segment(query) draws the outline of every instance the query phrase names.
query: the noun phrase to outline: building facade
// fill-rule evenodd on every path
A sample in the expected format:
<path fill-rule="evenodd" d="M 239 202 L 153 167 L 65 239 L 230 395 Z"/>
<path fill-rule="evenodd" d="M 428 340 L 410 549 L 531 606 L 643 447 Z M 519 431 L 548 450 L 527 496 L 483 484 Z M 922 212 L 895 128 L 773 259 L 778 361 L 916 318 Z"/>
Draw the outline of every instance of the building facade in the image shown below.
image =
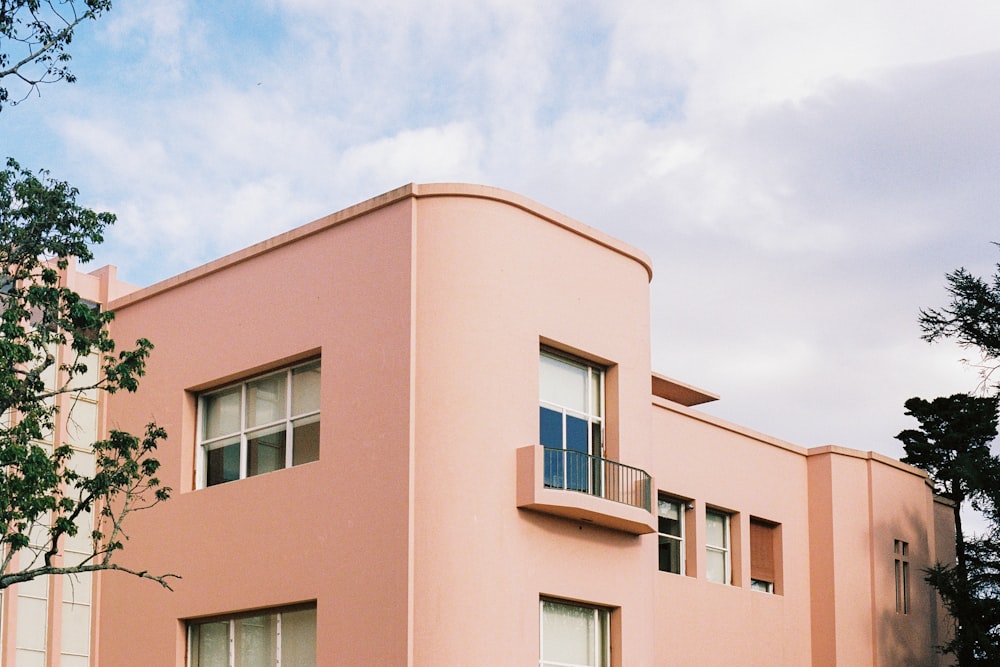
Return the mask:
<path fill-rule="evenodd" d="M 798 666 L 933 665 L 949 624 L 920 571 L 954 556 L 950 509 L 934 497 L 924 473 L 877 454 L 830 446 L 808 450 L 721 420 L 696 409 L 717 396 L 653 372 L 650 366 L 649 259 L 636 249 L 518 195 L 484 186 L 411 184 L 142 290 L 120 285 L 107 270 L 77 280 L 112 280 L 99 301 L 116 312 L 113 333 L 122 342 L 146 336 L 157 346 L 138 394 L 113 396 L 101 409 L 99 426 L 138 431 L 154 419 L 171 434 L 158 453 L 163 482 L 175 490 L 170 502 L 131 516 L 122 564 L 182 576 L 172 592 L 128 576 L 103 575 L 91 581 L 90 659 L 95 666 L 280 665 Z M 3 639 L 20 630 L 10 591 Z M 61 592 L 45 591 L 51 625 Z M 61 664 L 51 639 L 48 665 Z M 16 649 L 4 641 L 4 666 Z"/>

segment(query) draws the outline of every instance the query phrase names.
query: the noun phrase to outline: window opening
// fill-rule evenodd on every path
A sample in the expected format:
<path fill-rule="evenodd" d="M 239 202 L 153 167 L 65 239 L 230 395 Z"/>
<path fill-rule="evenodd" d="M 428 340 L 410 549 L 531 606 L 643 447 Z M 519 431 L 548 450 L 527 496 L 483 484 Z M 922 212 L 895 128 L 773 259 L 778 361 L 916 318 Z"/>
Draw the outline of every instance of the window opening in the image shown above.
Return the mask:
<path fill-rule="evenodd" d="M 584 362 L 543 350 L 540 357 L 540 443 L 545 449 L 545 485 L 600 495 L 603 487 L 603 467 L 598 459 L 604 457 L 604 370 Z"/>
<path fill-rule="evenodd" d="M 202 395 L 199 401 L 199 443 L 202 453 L 202 470 L 198 476 L 202 486 L 211 486 L 317 460 L 319 456 L 320 402 L 320 361 L 316 360 L 253 379 Z"/>
<path fill-rule="evenodd" d="M 730 518 L 729 514 L 712 509 L 706 511 L 706 578 L 710 581 L 725 584 L 731 584 Z"/>
<path fill-rule="evenodd" d="M 239 667 L 243 666 L 264 667 L 316 667 L 316 606 L 311 605 L 237 615 L 227 618 L 188 622 L 188 667 Z"/>
<path fill-rule="evenodd" d="M 776 525 L 759 519 L 751 518 L 750 525 L 751 589 L 768 593 L 773 593 L 776 579 L 776 561 L 775 557 Z"/>
<path fill-rule="evenodd" d="M 679 500 L 660 496 L 658 502 L 659 571 L 680 574 L 684 574 L 684 510 L 685 504 Z"/>
<path fill-rule="evenodd" d="M 608 667 L 610 659 L 609 609 L 542 599 L 540 603 L 540 642 L 541 648 L 540 667 Z"/>
<path fill-rule="evenodd" d="M 894 540 L 894 556 L 896 612 L 900 614 L 910 614 L 910 573 L 909 550 L 908 542 L 900 540 Z"/>

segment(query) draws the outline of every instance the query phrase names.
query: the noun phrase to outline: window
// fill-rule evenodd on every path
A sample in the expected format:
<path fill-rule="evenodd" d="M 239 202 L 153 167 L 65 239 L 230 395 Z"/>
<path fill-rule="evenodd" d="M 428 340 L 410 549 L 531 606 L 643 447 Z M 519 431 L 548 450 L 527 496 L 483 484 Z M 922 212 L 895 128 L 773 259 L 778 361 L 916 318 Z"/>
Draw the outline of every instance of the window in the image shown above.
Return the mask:
<path fill-rule="evenodd" d="M 541 650 L 540 667 L 606 667 L 610 664 L 609 629 L 609 610 L 601 608 L 541 599 L 541 617 L 540 640 Z"/>
<path fill-rule="evenodd" d="M 658 500 L 659 566 L 660 571 L 678 574 L 684 573 L 684 509 L 685 505 L 682 501 L 661 496 Z"/>
<path fill-rule="evenodd" d="M 902 614 L 910 614 L 910 578 L 909 547 L 908 542 L 894 539 L 895 592 L 896 612 Z"/>
<path fill-rule="evenodd" d="M 188 667 L 239 667 L 243 666 L 264 667 L 271 665 L 283 667 L 316 667 L 316 606 L 312 604 L 279 610 L 258 612 L 213 620 L 193 621 L 188 623 Z"/>
<path fill-rule="evenodd" d="M 718 583 L 729 584 L 731 580 L 730 522 L 730 516 L 726 513 L 710 509 L 706 513 L 706 576 L 708 580 Z"/>
<path fill-rule="evenodd" d="M 750 547 L 751 589 L 772 594 L 775 586 L 777 565 L 775 556 L 778 525 L 755 518 L 750 518 Z"/>
<path fill-rule="evenodd" d="M 317 460 L 319 456 L 320 402 L 320 361 L 316 360 L 202 395 L 199 402 L 199 442 L 202 453 L 199 477 L 202 486 L 210 486 Z"/>
<path fill-rule="evenodd" d="M 604 370 L 586 363 L 543 350 L 540 359 L 540 444 L 548 450 L 545 455 L 545 486 L 599 494 L 601 466 L 589 457 L 603 457 Z"/>

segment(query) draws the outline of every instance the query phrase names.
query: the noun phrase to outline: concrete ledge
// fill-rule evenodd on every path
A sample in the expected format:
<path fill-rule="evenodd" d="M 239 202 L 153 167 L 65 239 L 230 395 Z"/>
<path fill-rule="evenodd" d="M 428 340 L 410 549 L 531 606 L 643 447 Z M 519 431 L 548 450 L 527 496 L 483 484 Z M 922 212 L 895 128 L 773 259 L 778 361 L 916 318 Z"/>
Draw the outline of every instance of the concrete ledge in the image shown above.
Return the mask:
<path fill-rule="evenodd" d="M 600 526 L 636 535 L 656 533 L 656 520 L 651 511 L 577 491 L 544 487 L 544 448 L 534 445 L 520 448 L 516 451 L 517 461 L 517 506 L 522 509 L 531 510 Z M 652 478 L 649 488 L 655 488 Z"/>

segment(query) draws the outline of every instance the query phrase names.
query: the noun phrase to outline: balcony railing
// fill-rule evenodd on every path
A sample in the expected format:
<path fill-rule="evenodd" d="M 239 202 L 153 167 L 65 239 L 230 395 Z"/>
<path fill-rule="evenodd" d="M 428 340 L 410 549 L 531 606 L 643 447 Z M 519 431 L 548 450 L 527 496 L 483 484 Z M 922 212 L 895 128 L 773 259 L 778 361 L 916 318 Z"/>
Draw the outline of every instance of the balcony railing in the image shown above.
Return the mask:
<path fill-rule="evenodd" d="M 544 487 L 575 491 L 639 508 L 651 513 L 651 479 L 648 473 L 640 469 L 578 451 L 562 449 L 544 448 Z"/>

